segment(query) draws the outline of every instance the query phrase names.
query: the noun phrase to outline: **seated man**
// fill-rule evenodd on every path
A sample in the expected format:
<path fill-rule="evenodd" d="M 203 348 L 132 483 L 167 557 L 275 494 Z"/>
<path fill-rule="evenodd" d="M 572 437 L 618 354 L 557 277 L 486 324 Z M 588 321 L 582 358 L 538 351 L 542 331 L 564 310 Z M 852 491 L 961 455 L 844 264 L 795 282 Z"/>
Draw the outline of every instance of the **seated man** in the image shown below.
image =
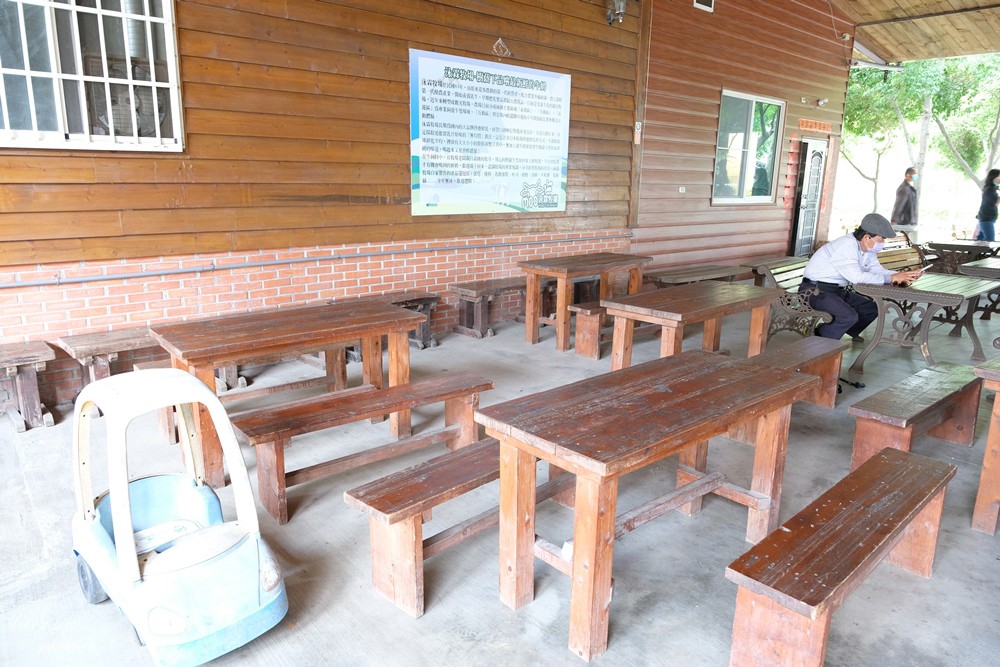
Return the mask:
<path fill-rule="evenodd" d="M 880 214 L 871 213 L 864 216 L 858 228 L 852 233 L 827 243 L 814 253 L 805 268 L 800 291 L 816 288 L 820 292 L 808 298 L 810 305 L 816 310 L 831 313 L 833 321 L 815 328 L 815 335 L 839 340 L 846 332 L 856 341 L 863 342 L 859 335 L 877 316 L 877 307 L 872 300 L 856 292 L 850 287 L 854 284 L 886 284 L 893 283 L 909 285 L 921 275 L 920 271 L 893 272 L 883 268 L 878 261 L 877 254 L 883 247 L 885 239 L 895 237 L 895 232 L 887 219 Z"/>

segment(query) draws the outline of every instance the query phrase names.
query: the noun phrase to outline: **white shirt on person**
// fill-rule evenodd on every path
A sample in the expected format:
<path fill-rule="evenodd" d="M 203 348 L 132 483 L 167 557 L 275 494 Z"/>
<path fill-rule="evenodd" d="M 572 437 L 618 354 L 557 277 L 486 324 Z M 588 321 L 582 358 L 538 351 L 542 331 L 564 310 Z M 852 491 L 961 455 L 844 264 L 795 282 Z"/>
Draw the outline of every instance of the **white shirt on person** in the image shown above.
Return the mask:
<path fill-rule="evenodd" d="M 851 233 L 821 246 L 808 261 L 803 274 L 805 278 L 814 282 L 833 283 L 842 286 L 850 284 L 890 284 L 893 273 L 881 266 L 874 251 L 863 252 L 859 242 Z"/>

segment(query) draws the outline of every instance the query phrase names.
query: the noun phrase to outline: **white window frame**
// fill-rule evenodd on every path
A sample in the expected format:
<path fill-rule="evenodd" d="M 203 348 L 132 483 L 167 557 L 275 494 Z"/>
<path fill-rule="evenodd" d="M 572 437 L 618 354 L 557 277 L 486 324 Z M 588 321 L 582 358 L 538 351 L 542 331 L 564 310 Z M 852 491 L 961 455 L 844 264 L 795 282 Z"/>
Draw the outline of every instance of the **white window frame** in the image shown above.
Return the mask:
<path fill-rule="evenodd" d="M 103 9 L 104 0 L 94 0 L 95 7 L 84 6 L 81 0 L 0 0 L 15 5 L 20 32 L 23 67 L 17 69 L 0 64 L 0 148 L 180 152 L 184 150 L 183 108 L 181 103 L 174 0 L 160 0 L 163 17 L 153 17 L 150 10 L 151 0 L 133 0 L 134 4 L 141 4 L 144 14 L 129 13 L 129 2 L 119 0 L 121 10 Z M 126 64 L 124 77 L 109 73 L 109 53 L 105 39 L 105 21 L 121 21 L 124 38 L 128 43 L 128 21 L 140 22 L 145 31 L 148 79 L 134 78 L 134 68 Z M 44 8 L 50 71 L 30 70 L 24 12 L 26 4 Z M 26 82 L 31 129 L 11 129 L 4 75 L 19 77 Z M 96 15 L 100 47 L 100 73 L 85 72 L 80 37 L 80 14 Z M 40 130 L 32 79 L 54 80 L 56 130 Z M 149 90 L 169 104 L 169 115 L 158 105 L 151 125 L 155 136 L 140 136 L 137 88 L 144 92 Z M 162 80 L 162 72 L 153 73 L 153 23 L 162 25 L 163 51 L 166 57 L 155 62 L 165 64 L 166 80 Z M 71 35 L 57 33 L 56 10 L 71 12 Z M 101 116 L 96 102 L 88 102 L 87 84 L 100 86 L 105 91 L 101 106 L 105 112 Z M 72 133 L 67 106 L 78 102 L 80 107 L 73 115 L 82 119 L 82 131 Z M 120 132 L 113 114 L 124 109 L 128 117 L 128 132 Z M 66 98 L 63 86 L 66 81 L 75 83 L 79 92 L 77 101 Z M 119 91 L 127 87 L 128 95 L 112 100 L 112 86 Z M 60 51 L 71 52 L 74 62 L 62 64 Z M 103 122 L 108 130 L 103 134 L 94 125 Z M 68 48 L 60 50 L 60 40 L 63 45 L 69 40 Z M 127 108 L 122 106 L 120 99 L 126 99 Z M 92 70 L 96 62 L 88 58 Z M 132 60 L 126 53 L 125 61 Z"/>
<path fill-rule="evenodd" d="M 757 95 L 752 95 L 723 89 L 721 93 L 719 119 L 717 131 L 716 152 L 713 162 L 712 183 L 712 205 L 724 205 L 769 204 L 775 202 L 777 194 L 777 182 L 783 143 L 786 104 L 784 100 Z M 751 129 L 755 104 L 760 102 L 779 106 L 779 118 L 774 140 L 775 148 L 769 195 L 747 195 L 721 196 L 716 194 L 716 173 L 719 151 L 725 149 L 730 151 L 732 147 L 723 147 L 719 145 L 722 135 L 722 109 L 726 97 L 746 100 L 750 102 L 745 145 L 739 148 L 743 151 L 741 167 L 741 181 L 737 192 L 743 192 L 748 178 L 752 184 L 755 161 L 752 156 L 753 150 L 748 144 L 752 135 Z"/>

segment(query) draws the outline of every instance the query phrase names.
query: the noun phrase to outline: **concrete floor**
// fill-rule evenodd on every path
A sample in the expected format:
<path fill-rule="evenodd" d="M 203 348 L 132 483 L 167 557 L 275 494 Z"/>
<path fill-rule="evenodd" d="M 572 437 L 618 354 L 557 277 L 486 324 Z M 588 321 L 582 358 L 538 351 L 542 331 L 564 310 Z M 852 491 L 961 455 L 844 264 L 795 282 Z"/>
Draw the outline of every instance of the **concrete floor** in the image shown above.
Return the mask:
<path fill-rule="evenodd" d="M 539 561 L 536 566 L 534 602 L 515 612 L 502 605 L 497 596 L 497 532 L 490 531 L 426 562 L 426 614 L 415 621 L 376 594 L 371 586 L 367 520 L 342 502 L 342 491 L 428 456 L 420 452 L 383 464 L 376 464 L 293 488 L 289 494 L 291 522 L 281 527 L 260 511 L 262 533 L 277 554 L 286 578 L 290 609 L 283 622 L 262 637 L 212 663 L 220 665 L 582 665 L 567 647 L 569 580 Z M 63 409 L 55 427 L 16 434 L 6 421 L 0 423 L 0 503 L 7 517 L 0 525 L 0 665 L 146 665 L 152 661 L 112 602 L 88 606 L 77 585 L 69 525 L 74 508 L 71 462 L 71 414 Z M 971 531 L 970 522 L 992 402 L 983 396 L 975 447 L 968 449 L 928 437 L 919 438 L 914 451 L 958 464 L 959 470 L 948 490 L 933 579 L 924 580 L 883 563 L 834 615 L 827 655 L 828 665 L 996 665 L 1000 660 L 1000 538 Z M 727 665 L 736 587 L 723 577 L 726 566 L 750 546 L 743 541 L 747 510 L 719 497 L 707 496 L 701 513 L 690 519 L 671 512 L 616 542 L 609 647 L 594 663 L 608 665 Z M 803 404 L 794 407 L 780 516 L 783 522 L 848 472 L 854 424 L 846 408 L 855 401 L 925 367 L 919 353 L 881 345 L 866 361 L 866 389 L 845 388 L 834 411 Z M 498 324 L 496 337 L 480 340 L 445 334 L 439 347 L 411 352 L 414 378 L 449 370 L 471 370 L 493 379 L 497 388 L 481 397 L 484 406 L 609 370 L 609 358 L 593 361 L 555 351 L 552 329 L 533 347 L 523 343 L 523 324 Z M 302 438 L 288 452 L 289 468 L 320 458 L 333 446 L 344 451 L 386 441 L 388 425 L 364 423 Z M 673 458 L 627 477 L 622 483 L 619 508 L 626 509 L 673 485 Z M 176 450 L 161 443 L 152 418 L 136 425 L 142 442 L 132 464 L 135 472 L 178 469 Z M 709 466 L 747 485 L 752 449 L 720 438 L 712 441 Z M 425 535 L 496 503 L 497 488 L 494 483 L 439 508 Z M 558 544 L 572 536 L 570 511 L 547 502 L 539 509 L 538 532 Z M 247 371 L 258 385 L 316 375 L 317 371 L 299 361 Z M 969 364 L 970 341 L 932 332 L 932 349 L 938 359 Z M 748 316 L 726 318 L 722 345 L 736 355 L 746 355 Z M 638 363 L 658 355 L 658 339 L 637 342 L 633 360 Z M 988 356 L 997 353 L 988 343 L 1000 333 L 1000 321 L 979 323 Z M 441 406 L 415 411 L 415 428 L 441 420 Z M 700 326 L 686 336 L 685 349 L 700 347 Z M 845 356 L 845 370 L 861 349 L 857 346 Z M 793 341 L 795 335 L 782 333 L 771 344 Z M 253 478 L 254 452 L 243 450 Z M 350 365 L 352 377 L 360 375 L 359 364 Z"/>

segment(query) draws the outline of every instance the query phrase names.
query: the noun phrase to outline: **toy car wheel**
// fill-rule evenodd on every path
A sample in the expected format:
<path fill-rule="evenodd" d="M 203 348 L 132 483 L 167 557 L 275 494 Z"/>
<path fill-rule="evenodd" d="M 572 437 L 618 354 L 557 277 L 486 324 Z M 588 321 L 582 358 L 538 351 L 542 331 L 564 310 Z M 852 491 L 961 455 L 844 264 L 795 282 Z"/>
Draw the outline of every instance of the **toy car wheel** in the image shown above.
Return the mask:
<path fill-rule="evenodd" d="M 91 604 L 98 604 L 110 598 L 104 590 L 90 566 L 82 557 L 77 556 L 77 570 L 80 586 L 86 600 Z"/>

